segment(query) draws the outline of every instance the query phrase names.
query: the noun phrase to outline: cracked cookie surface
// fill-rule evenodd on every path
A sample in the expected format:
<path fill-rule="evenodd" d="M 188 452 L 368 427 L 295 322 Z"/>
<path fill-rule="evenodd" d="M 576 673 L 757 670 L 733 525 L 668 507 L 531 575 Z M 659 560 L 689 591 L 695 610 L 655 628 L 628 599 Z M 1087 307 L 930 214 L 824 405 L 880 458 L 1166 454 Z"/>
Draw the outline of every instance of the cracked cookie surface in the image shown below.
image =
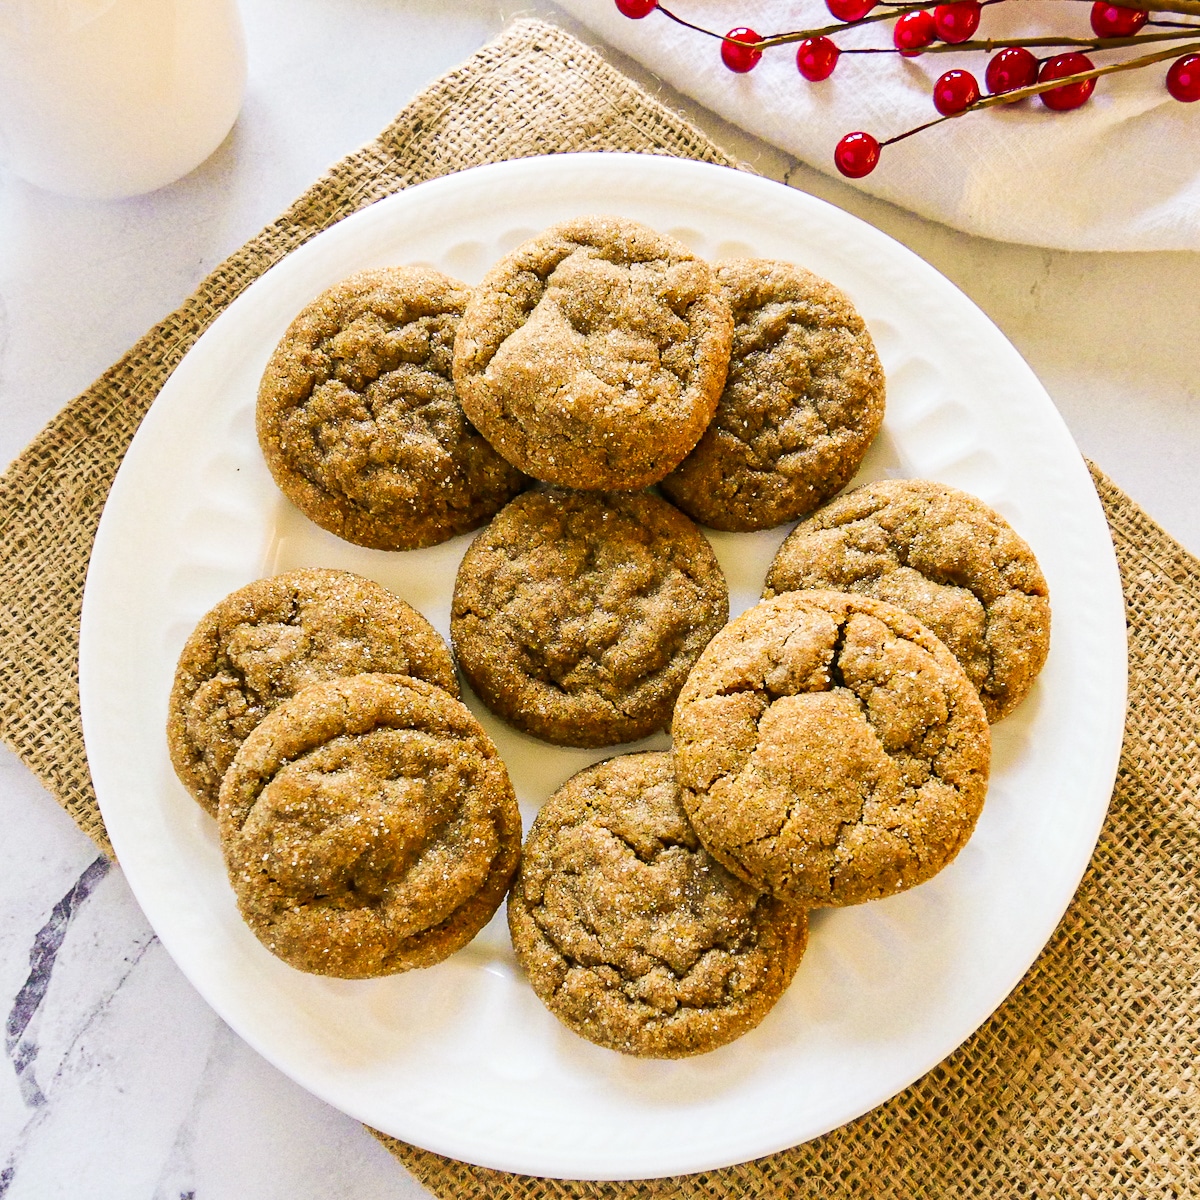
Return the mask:
<path fill-rule="evenodd" d="M 223 782 L 220 797 L 220 833 L 227 869 L 244 919 L 266 948 L 299 970 L 348 978 L 372 977 L 432 965 L 471 941 L 500 905 L 519 859 L 522 825 L 507 770 L 469 709 L 438 687 L 409 677 L 369 674 L 314 684 L 273 711 L 245 740 Z"/>
<path fill-rule="evenodd" d="M 416 676 L 458 695 L 454 663 L 444 642 L 425 618 L 394 594 L 364 577 L 329 569 L 303 569 L 254 582 L 228 596 L 202 618 L 181 653 L 169 702 L 168 745 L 176 774 L 203 807 L 216 816 L 221 780 L 243 740 L 272 709 L 307 685 L 340 676 L 384 672 Z"/>
<path fill-rule="evenodd" d="M 537 488 L 516 498 L 473 541 L 462 561 L 455 584 L 451 620 L 452 641 L 465 677 L 488 707 L 521 730 L 558 745 L 601 746 L 636 740 L 665 726 L 688 670 L 728 615 L 728 589 L 714 553 L 696 525 L 667 502 L 649 493 L 596 493 Z"/>
<path fill-rule="evenodd" d="M 800 524 L 783 543 L 767 575 L 764 596 L 808 588 L 827 588 L 869 595 L 909 611 L 934 632 L 954 654 L 977 690 L 992 723 L 1007 715 L 1028 692 L 1046 660 L 1051 624 L 1047 585 L 1032 550 L 1001 516 L 974 496 L 930 480 L 885 480 L 863 486 L 833 501 Z"/>
<path fill-rule="evenodd" d="M 608 1048 L 639 1056 L 676 1057 L 704 1052 L 731 1041 L 759 1023 L 787 987 L 806 947 L 806 911 L 763 894 L 731 875 L 703 849 L 683 810 L 667 752 L 614 758 L 575 775 L 545 803 L 531 830 L 508 904 L 509 924 L 517 956 L 540 1000 L 573 1031 Z"/>
<path fill-rule="evenodd" d="M 732 308 L 734 328 L 729 374 L 712 422 L 686 460 L 661 482 L 663 493 L 697 521 L 719 530 L 746 531 L 774 527 L 808 512 L 842 488 L 853 476 L 882 424 L 885 404 L 884 375 L 869 332 L 851 302 L 834 285 L 791 263 L 756 258 L 725 261 L 716 267 L 717 279 Z"/>
<path fill-rule="evenodd" d="M 467 415 L 502 455 L 520 469 L 544 481 L 574 488 L 632 490 L 654 483 L 676 466 L 697 442 L 712 416 L 726 376 L 732 330 L 731 315 L 710 268 L 679 242 L 625 219 L 594 217 L 555 225 L 497 262 L 476 290 L 459 326 L 454 353 L 454 377 Z"/>
<path fill-rule="evenodd" d="M 695 666 L 678 700 L 672 727 L 674 764 L 685 807 L 706 848 L 735 875 L 779 897 L 812 906 L 852 904 L 889 895 L 923 882 L 951 861 L 968 839 L 983 805 L 989 772 L 990 733 L 979 697 L 949 650 L 909 613 L 867 597 L 827 591 L 788 592 L 744 612 L 716 636 Z"/>
<path fill-rule="evenodd" d="M 480 526 L 526 484 L 526 479 L 496 452 L 464 416 L 452 379 L 453 341 L 471 289 L 428 267 L 396 267 L 360 272 L 323 293 L 296 318 L 271 357 L 260 385 L 257 408 L 258 440 L 269 468 L 280 490 L 317 525 L 353 543 L 379 549 L 402 550 L 431 546 Z"/>

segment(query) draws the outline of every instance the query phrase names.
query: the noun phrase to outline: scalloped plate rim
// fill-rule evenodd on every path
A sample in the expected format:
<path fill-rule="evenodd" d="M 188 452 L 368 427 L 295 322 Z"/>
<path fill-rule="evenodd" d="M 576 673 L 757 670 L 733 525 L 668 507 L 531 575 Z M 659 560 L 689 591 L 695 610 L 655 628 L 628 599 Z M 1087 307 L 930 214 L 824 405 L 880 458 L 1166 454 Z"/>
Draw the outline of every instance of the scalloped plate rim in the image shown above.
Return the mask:
<path fill-rule="evenodd" d="M 97 796 L 131 886 L 172 956 L 213 1007 L 260 1053 L 318 1095 L 328 1095 L 305 1066 L 288 1060 L 259 1024 L 214 983 L 210 964 L 197 960 L 162 891 L 163 881 L 139 840 L 146 823 L 171 817 L 132 812 L 112 717 L 102 696 L 106 673 L 116 679 L 121 670 L 105 657 L 105 644 L 126 598 L 138 592 L 126 577 L 137 556 L 124 541 L 147 471 L 147 449 L 168 432 L 197 377 L 229 338 L 237 341 L 292 314 L 269 311 L 277 291 L 296 288 L 321 275 L 323 260 L 338 249 L 386 240 L 409 209 L 461 202 L 465 194 L 538 183 L 570 193 L 590 177 L 617 189 L 640 180 L 646 188 L 680 189 L 674 200 L 703 224 L 706 187 L 733 213 L 776 211 L 807 218 L 879 256 L 887 268 L 956 317 L 986 344 L 988 363 L 1032 411 L 1047 442 L 1036 451 L 1048 458 L 1077 510 L 1071 512 L 1089 546 L 1087 562 L 1101 588 L 1090 618 L 1096 627 L 1090 636 L 1104 654 L 1094 666 L 1103 703 L 1097 727 L 1091 798 L 1072 842 L 1073 853 L 1039 919 L 1025 931 L 1029 954 L 1010 980 L 975 1008 L 965 1033 L 962 1024 L 930 1045 L 929 1052 L 875 1089 L 869 1104 L 855 1099 L 828 1111 L 827 1121 L 792 1130 L 774 1128 L 760 1137 L 741 1130 L 720 1144 L 584 1159 L 568 1150 L 477 1147 L 463 1130 L 390 1125 L 385 1130 L 439 1152 L 495 1168 L 562 1177 L 639 1178 L 714 1168 L 779 1150 L 838 1126 L 895 1094 L 939 1062 L 998 1006 L 1028 967 L 1061 918 L 1087 864 L 1106 811 L 1119 753 L 1124 710 L 1124 623 L 1119 580 L 1100 506 L 1084 467 L 1048 397 L 1011 345 L 961 292 L 910 251 L 873 228 L 819 200 L 761 178 L 687 160 L 637 155 L 562 155 L 486 166 L 422 184 L 383 200 L 316 236 L 249 286 L 198 340 L 148 413 L 118 473 L 97 536 L 84 599 L 80 655 L 80 686 L 85 738 L 94 769 Z M 378 1115 L 342 1098 L 338 1106 L 369 1124 Z"/>

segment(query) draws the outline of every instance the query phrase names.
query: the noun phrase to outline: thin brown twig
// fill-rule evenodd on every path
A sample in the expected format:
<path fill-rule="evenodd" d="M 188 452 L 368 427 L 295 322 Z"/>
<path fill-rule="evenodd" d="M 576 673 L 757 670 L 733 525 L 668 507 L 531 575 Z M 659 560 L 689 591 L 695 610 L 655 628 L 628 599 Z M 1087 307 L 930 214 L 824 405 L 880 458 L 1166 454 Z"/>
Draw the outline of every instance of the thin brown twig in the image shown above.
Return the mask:
<path fill-rule="evenodd" d="M 880 148 L 894 144 L 946 121 L 955 119 L 968 113 L 1001 104 L 1012 103 L 1047 91 L 1096 78 L 1102 75 L 1133 69 L 1200 51 L 1200 42 L 1180 48 L 1172 48 L 1126 62 L 1113 64 L 1004 93 L 998 93 L 981 98 L 961 112 L 938 117 L 893 137 L 880 141 Z"/>
<path fill-rule="evenodd" d="M 723 40 L 727 40 L 720 34 L 688 21 L 659 3 L 656 11 L 676 23 L 684 27 L 708 36 Z"/>
<path fill-rule="evenodd" d="M 879 143 L 881 149 L 886 146 L 894 144 L 952 118 L 948 116 L 940 116 L 900 134 L 884 140 Z"/>
<path fill-rule="evenodd" d="M 851 22 L 841 22 L 807 30 L 790 31 L 768 36 L 756 44 L 760 47 L 767 48 L 821 36 L 826 36 L 865 25 L 892 19 L 928 7 L 929 0 L 922 3 L 907 2 L 894 5 L 883 11 L 873 13 Z M 987 0 L 988 3 L 1000 2 L 1000 0 Z"/>
<path fill-rule="evenodd" d="M 1175 41 L 1200 34 L 1200 26 L 1189 26 L 1186 31 L 1105 38 L 1078 38 L 1047 36 L 1023 38 L 972 40 L 960 43 L 933 44 L 920 48 L 920 53 L 946 53 L 960 51 L 984 51 L 991 52 L 997 49 L 1012 47 L 1043 47 L 1048 48 L 1066 46 L 1102 51 L 1152 43 Z"/>
<path fill-rule="evenodd" d="M 1119 48 L 1146 43 L 1182 39 L 1198 27 L 1180 24 L 1178 32 L 1144 34 L 1117 38 L 1095 38 L 1045 37 L 975 40 L 958 43 L 934 43 L 920 49 L 920 53 L 944 53 L 981 50 L 990 52 L 998 48 L 1011 46 L 1040 47 L 1075 46 L 1096 51 Z M 929 7 L 930 0 L 923 3 L 892 3 L 883 11 L 873 13 L 853 22 L 842 22 L 813 28 L 770 35 L 751 41 L 734 38 L 692 23 L 660 3 L 658 10 L 663 16 L 684 27 L 721 41 L 760 51 L 813 38 L 827 36 L 861 26 L 891 19 Z M 897 52 L 886 48 L 846 48 L 842 53 L 864 53 Z M 1122 6 L 1148 9 L 1152 0 L 1121 0 Z M 1200 15 L 1200 0 L 1173 0 L 1177 3 L 1191 4 Z M 1165 8 L 1168 0 L 1154 0 L 1155 8 Z M 1008 0 L 982 0 L 982 7 Z"/>
<path fill-rule="evenodd" d="M 1200 17 L 1200 0 L 1114 0 L 1119 6 L 1137 9 L 1148 12 L 1159 11 L 1167 11 Z M 1080 0 L 1061 0 L 1065 2 L 1077 3 L 1082 1 Z M 1081 0 L 1085 2 L 1090 2 L 1090 0 Z"/>
<path fill-rule="evenodd" d="M 1200 41 L 1180 47 L 1172 47 L 1150 54 L 1067 76 L 1055 80 L 1037 83 L 1028 87 L 984 97 L 970 106 L 966 111 L 972 111 L 1006 103 L 1010 103 L 1054 89 L 1097 78 L 1108 74 L 1135 69 L 1200 51 Z"/>
<path fill-rule="evenodd" d="M 793 31 L 769 36 L 754 44 L 761 48 L 766 48 L 839 32 L 869 24 L 893 19 L 911 12 L 928 9 L 933 0 L 926 0 L 920 3 L 909 2 L 895 4 L 882 11 L 872 13 L 852 22 L 845 22 L 810 30 Z M 980 8 L 1008 1 L 1006 0 L 980 0 Z"/>

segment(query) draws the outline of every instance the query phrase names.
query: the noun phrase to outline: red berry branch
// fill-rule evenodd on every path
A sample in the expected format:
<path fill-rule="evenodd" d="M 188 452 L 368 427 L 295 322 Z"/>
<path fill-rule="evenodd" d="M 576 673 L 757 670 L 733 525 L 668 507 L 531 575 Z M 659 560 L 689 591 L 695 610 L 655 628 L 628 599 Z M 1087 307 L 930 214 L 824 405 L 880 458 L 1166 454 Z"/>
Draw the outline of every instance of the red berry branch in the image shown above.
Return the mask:
<path fill-rule="evenodd" d="M 1057 35 L 997 40 L 976 38 L 984 8 L 1010 0 L 959 0 L 934 6 L 890 0 L 824 0 L 835 23 L 765 36 L 743 25 L 721 33 L 689 22 L 656 0 L 614 0 L 621 14 L 637 20 L 655 13 L 696 32 L 719 40 L 722 63 L 735 74 L 753 71 L 768 50 L 794 43 L 798 74 L 813 83 L 829 79 L 843 54 L 894 54 L 907 57 L 948 52 L 981 52 L 989 55 L 984 74 L 985 94 L 972 72 L 955 68 L 942 74 L 933 85 L 932 101 L 938 117 L 882 141 L 862 130 L 845 135 L 834 150 L 834 162 L 841 174 L 858 179 L 876 169 L 883 148 L 950 119 L 1000 104 L 1018 103 L 1036 95 L 1049 110 L 1060 112 L 1078 108 L 1089 100 L 1100 76 L 1170 62 L 1163 82 L 1170 97 L 1184 103 L 1200 100 L 1200 20 L 1164 20 L 1162 13 L 1200 19 L 1200 0 L 1095 0 L 1090 7 L 1091 36 Z M 834 35 L 886 21 L 893 22 L 890 46 L 839 47 Z M 1088 55 L 1154 45 L 1152 52 L 1096 66 Z M 1035 49 L 1066 51 L 1038 57 Z M 1090 0 L 1061 0 L 1067 4 Z"/>

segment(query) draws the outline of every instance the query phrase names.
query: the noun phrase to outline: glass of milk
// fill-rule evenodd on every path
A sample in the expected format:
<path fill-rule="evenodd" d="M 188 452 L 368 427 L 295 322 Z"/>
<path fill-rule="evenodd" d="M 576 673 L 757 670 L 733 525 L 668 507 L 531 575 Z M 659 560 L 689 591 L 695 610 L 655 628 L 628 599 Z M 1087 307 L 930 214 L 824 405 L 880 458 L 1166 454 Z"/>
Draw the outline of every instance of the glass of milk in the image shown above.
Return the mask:
<path fill-rule="evenodd" d="M 151 191 L 182 177 L 209 156 L 230 130 L 241 106 L 246 80 L 246 58 L 242 27 L 235 0 L 0 0 L 0 162 L 23 179 L 56 193 L 89 198 L 118 198 Z"/>

